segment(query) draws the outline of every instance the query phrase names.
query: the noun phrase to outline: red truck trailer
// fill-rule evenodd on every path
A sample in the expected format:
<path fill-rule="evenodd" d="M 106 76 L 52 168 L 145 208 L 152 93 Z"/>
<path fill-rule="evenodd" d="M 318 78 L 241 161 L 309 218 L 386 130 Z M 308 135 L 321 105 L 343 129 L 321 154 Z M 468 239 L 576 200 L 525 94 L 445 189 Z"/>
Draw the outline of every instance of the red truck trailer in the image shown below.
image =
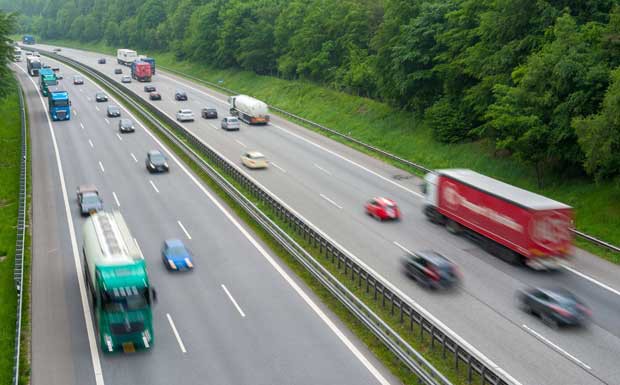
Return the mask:
<path fill-rule="evenodd" d="M 469 170 L 461 169 L 445 169 L 426 174 L 424 213 L 434 222 L 444 224 L 451 233 L 464 233 L 478 241 L 490 252 L 511 263 L 517 264 L 522 262 L 534 269 L 549 269 L 557 267 L 559 260 L 567 257 L 572 249 L 573 210 L 570 206 Z"/>
<path fill-rule="evenodd" d="M 143 61 L 134 61 L 131 65 L 131 74 L 132 78 L 137 80 L 141 82 L 151 82 L 152 72 L 150 63 Z"/>

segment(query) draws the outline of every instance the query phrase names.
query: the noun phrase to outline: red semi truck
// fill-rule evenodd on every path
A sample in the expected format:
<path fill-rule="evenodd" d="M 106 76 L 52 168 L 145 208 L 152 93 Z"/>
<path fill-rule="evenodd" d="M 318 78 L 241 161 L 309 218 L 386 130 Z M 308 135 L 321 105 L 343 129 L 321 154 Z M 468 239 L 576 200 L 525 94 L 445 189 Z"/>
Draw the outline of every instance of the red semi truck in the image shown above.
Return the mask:
<path fill-rule="evenodd" d="M 143 61 L 135 60 L 131 65 L 131 74 L 132 78 L 137 80 L 141 82 L 150 82 L 152 75 L 151 64 L 147 62 Z"/>
<path fill-rule="evenodd" d="M 443 169 L 425 175 L 425 198 L 424 211 L 427 217 L 434 222 L 444 224 L 449 231 L 456 234 L 463 233 L 480 242 L 488 251 L 513 264 L 524 263 L 534 269 L 551 269 L 557 267 L 559 260 L 566 258 L 572 250 L 572 241 L 573 211 L 571 207 L 562 203 L 466 169 Z"/>

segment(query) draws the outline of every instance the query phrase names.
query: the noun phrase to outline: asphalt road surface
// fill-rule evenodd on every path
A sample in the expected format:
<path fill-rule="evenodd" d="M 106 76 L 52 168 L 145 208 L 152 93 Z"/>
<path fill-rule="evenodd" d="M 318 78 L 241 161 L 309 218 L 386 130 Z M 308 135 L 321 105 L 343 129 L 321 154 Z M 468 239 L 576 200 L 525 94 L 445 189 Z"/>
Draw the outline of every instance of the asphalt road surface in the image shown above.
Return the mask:
<path fill-rule="evenodd" d="M 105 117 L 106 103 L 96 103 L 93 98 L 98 87 L 87 79 L 84 85 L 72 85 L 73 70 L 61 65 L 65 78 L 60 85 L 70 92 L 73 114 L 71 121 L 49 122 L 40 95 L 32 81 L 39 79 L 26 76 L 23 61 L 15 71 L 25 90 L 28 107 L 32 147 L 33 193 L 32 383 L 36 385 L 133 384 L 385 384 L 398 383 L 374 358 L 272 255 L 202 183 L 169 153 L 163 145 L 137 121 L 135 134 L 118 133 L 118 118 Z M 153 309 L 155 345 L 146 353 L 105 355 L 99 348 L 81 277 L 80 257 L 82 222 L 75 196 L 76 185 L 94 183 L 103 195 L 105 209 L 119 209 L 123 214 L 147 261 L 151 281 L 158 291 L 158 302 Z M 161 261 L 160 248 L 165 238 L 181 238 L 194 253 L 195 271 L 178 274 L 167 272 Z M 166 174 L 148 174 L 143 160 L 150 149 L 159 149 L 168 154 L 171 171 Z"/>
<path fill-rule="evenodd" d="M 576 385 L 620 383 L 620 369 L 616 363 L 620 351 L 620 268 L 583 253 L 569 261 L 569 266 L 555 273 L 541 273 L 509 265 L 483 251 L 476 245 L 428 222 L 422 213 L 422 202 L 418 179 L 404 172 L 276 116 L 268 126 L 242 126 L 239 132 L 227 132 L 219 128 L 219 120 L 203 120 L 199 114 L 200 107 L 217 107 L 220 118 L 227 115 L 228 106 L 225 95 L 158 69 L 150 85 L 156 86 L 164 100 L 151 102 L 173 118 L 179 108 L 191 108 L 196 115 L 196 121 L 183 124 L 232 162 L 238 164 L 241 153 L 250 149 L 262 151 L 272 163 L 268 170 L 245 172 L 391 284 L 411 301 L 419 304 L 522 384 Z M 525 286 L 567 287 L 593 309 L 593 321 L 587 328 L 549 329 L 538 319 L 523 313 L 515 305 L 515 292 Z M 430 292 L 419 287 L 401 274 L 400 259 L 405 250 L 433 249 L 446 255 L 460 266 L 465 280 L 459 290 L 448 293 Z M 363 214 L 363 203 L 374 196 L 384 196 L 397 200 L 404 217 L 400 222 L 381 223 Z M 122 68 L 124 74 L 129 74 L 129 68 L 116 64 L 115 58 L 95 53 L 63 48 L 62 55 L 78 60 L 107 74 L 120 83 L 121 75 L 113 75 L 114 68 Z M 142 91 L 145 84 L 134 81 L 126 86 L 147 98 L 148 94 Z M 178 88 L 187 92 L 189 101 L 175 102 L 173 96 Z M 99 57 L 107 57 L 107 65 L 96 64 Z"/>

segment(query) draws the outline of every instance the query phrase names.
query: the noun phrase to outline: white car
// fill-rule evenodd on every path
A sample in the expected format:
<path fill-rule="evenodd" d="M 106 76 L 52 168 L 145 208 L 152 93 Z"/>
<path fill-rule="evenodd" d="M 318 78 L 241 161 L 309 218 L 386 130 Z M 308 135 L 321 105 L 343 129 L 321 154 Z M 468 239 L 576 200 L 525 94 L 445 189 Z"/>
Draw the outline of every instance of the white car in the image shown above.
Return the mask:
<path fill-rule="evenodd" d="M 190 121 L 194 121 L 194 115 L 192 111 L 188 109 L 181 109 L 176 112 L 176 119 L 181 122 Z"/>
<path fill-rule="evenodd" d="M 127 75 L 126 75 L 122 77 L 121 80 L 122 83 L 131 83 L 132 81 L 131 77 Z"/>
<path fill-rule="evenodd" d="M 262 153 L 255 151 L 247 151 L 241 157 L 242 164 L 251 169 L 255 169 L 266 168 L 268 167 L 268 162 L 266 158 Z"/>

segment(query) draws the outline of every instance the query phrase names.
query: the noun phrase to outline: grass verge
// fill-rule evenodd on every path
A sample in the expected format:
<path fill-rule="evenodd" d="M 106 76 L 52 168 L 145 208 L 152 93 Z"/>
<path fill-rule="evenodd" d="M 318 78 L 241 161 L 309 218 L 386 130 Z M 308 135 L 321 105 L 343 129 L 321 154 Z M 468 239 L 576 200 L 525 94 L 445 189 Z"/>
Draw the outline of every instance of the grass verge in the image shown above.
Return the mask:
<path fill-rule="evenodd" d="M 17 298 L 16 287 L 13 278 L 15 249 L 16 245 L 16 230 L 19 190 L 21 127 L 21 120 L 17 85 L 14 80 L 13 86 L 9 94 L 0 100 L 0 114 L 3 118 L 0 124 L 0 140 L 2 144 L 0 148 L 0 302 L 0 350 L 0 384 L 9 384 L 13 376 L 14 351 Z"/>
<path fill-rule="evenodd" d="M 579 230 L 620 246 L 620 179 L 603 181 L 596 183 L 587 178 L 546 175 L 543 188 L 538 188 L 534 170 L 512 159 L 496 156 L 492 145 L 487 141 L 456 144 L 442 144 L 435 141 L 430 131 L 421 118 L 409 112 L 398 110 L 377 101 L 340 92 L 312 83 L 298 80 L 293 81 L 267 76 L 261 76 L 246 71 L 213 69 L 199 63 L 177 60 L 172 53 L 153 52 L 154 56 L 159 64 L 223 86 L 244 93 L 250 94 L 271 104 L 349 135 L 402 157 L 430 168 L 449 168 L 453 167 L 470 168 L 529 190 L 534 191 L 572 205 L 576 212 L 576 225 Z M 46 43 L 85 49 L 115 55 L 115 49 L 102 43 L 81 43 L 73 41 L 57 40 Z M 579 239 L 576 245 L 620 265 L 620 254 L 611 252 Z"/>

